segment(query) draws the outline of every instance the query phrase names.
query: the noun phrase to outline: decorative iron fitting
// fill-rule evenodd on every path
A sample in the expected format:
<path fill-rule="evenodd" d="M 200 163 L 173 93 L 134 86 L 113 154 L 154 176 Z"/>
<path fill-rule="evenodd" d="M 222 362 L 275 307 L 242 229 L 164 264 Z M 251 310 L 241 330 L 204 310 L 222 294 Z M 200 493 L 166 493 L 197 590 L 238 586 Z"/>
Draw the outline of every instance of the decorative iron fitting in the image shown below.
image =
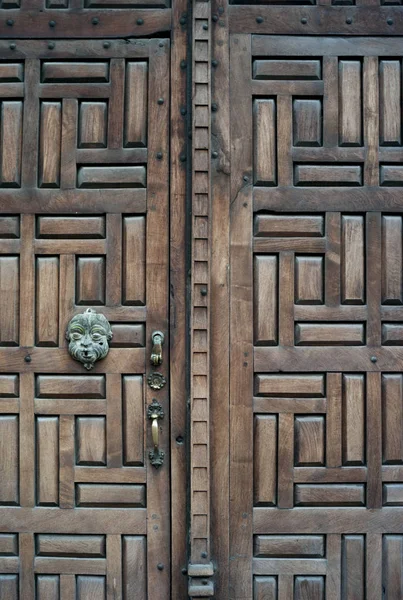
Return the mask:
<path fill-rule="evenodd" d="M 151 388 L 155 390 L 159 390 L 163 388 L 166 384 L 167 381 L 164 375 L 158 372 L 153 372 L 148 375 L 147 380 L 148 384 Z"/>

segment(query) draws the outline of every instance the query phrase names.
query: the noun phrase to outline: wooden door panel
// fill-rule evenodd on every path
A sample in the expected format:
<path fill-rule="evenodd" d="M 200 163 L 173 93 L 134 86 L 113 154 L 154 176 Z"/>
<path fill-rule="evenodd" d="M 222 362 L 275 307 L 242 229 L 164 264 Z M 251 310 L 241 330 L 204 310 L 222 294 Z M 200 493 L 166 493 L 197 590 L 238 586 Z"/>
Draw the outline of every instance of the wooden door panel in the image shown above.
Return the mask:
<path fill-rule="evenodd" d="M 166 334 L 163 367 L 154 368 L 168 378 L 168 182 L 169 40 L 144 40 L 128 43 L 118 40 L 94 53 L 92 42 L 63 42 L 64 50 L 50 56 L 43 43 L 34 41 L 27 52 L 20 52 L 15 61 L 4 63 L 0 74 L 1 122 L 0 235 L 0 598 L 11 599 L 168 598 L 170 590 L 169 386 L 159 391 L 149 388 L 151 332 L 157 328 Z M 104 314 L 111 324 L 113 335 L 108 356 L 88 371 L 69 355 L 65 331 L 71 318 L 91 307 Z M 150 465 L 151 434 L 145 408 L 156 397 L 166 412 L 160 436 L 166 460 L 159 471 Z"/>
<path fill-rule="evenodd" d="M 233 598 L 380 599 L 383 587 L 386 598 L 400 597 L 402 476 L 401 469 L 403 431 L 401 415 L 402 386 L 401 285 L 402 258 L 401 149 L 401 59 L 394 40 L 233 35 L 231 44 L 232 118 L 232 203 L 231 464 L 231 520 L 233 565 L 231 586 Z"/>

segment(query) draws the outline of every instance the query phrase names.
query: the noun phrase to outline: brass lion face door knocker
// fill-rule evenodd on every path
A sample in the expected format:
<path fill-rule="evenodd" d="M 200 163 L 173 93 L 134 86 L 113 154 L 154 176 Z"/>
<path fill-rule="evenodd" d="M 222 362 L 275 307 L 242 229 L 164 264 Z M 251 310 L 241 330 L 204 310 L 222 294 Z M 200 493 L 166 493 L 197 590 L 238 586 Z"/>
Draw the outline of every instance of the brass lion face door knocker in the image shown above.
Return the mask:
<path fill-rule="evenodd" d="M 109 322 L 103 314 L 99 313 L 89 307 L 85 312 L 74 316 L 69 323 L 66 332 L 66 338 L 69 343 L 69 354 L 76 360 L 82 363 L 87 370 L 92 369 L 96 361 L 105 358 L 109 351 L 109 343 L 112 338 L 112 330 Z"/>

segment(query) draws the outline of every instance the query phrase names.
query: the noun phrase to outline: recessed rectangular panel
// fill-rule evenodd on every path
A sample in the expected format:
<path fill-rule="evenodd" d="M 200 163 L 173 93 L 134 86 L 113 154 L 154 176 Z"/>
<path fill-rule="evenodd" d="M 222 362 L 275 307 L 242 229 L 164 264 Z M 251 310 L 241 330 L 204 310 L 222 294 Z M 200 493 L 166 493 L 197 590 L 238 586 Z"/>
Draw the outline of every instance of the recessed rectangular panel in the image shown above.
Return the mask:
<path fill-rule="evenodd" d="M 320 60 L 300 59 L 302 60 L 284 59 L 273 59 L 271 60 L 255 60 L 253 63 L 253 78 L 258 79 L 285 80 L 321 80 L 321 65 Z"/>
<path fill-rule="evenodd" d="M 281 237 L 322 237 L 324 234 L 324 220 L 322 216 L 312 215 L 256 215 L 254 226 L 254 236 Z"/>
<path fill-rule="evenodd" d="M 360 146 L 362 143 L 362 102 L 361 65 L 360 61 L 354 60 L 339 60 L 339 144 L 342 146 Z"/>
<path fill-rule="evenodd" d="M 309 597 L 309 600 L 325 600 L 325 581 L 324 577 L 320 576 L 297 576 L 295 579 L 294 596 L 294 600 L 305 600 Z"/>
<path fill-rule="evenodd" d="M 60 600 L 60 579 L 59 575 L 36 575 L 36 600 Z"/>
<path fill-rule="evenodd" d="M 111 324 L 113 336 L 109 347 L 123 348 L 140 347 L 145 347 L 145 328 L 144 324 L 114 323 L 116 324 Z"/>
<path fill-rule="evenodd" d="M 146 62 L 131 62 L 127 62 L 126 73 L 125 121 L 125 125 L 124 129 L 125 135 L 125 140 L 124 142 L 126 147 L 146 146 L 147 142 L 147 113 L 148 91 L 148 66 Z"/>
<path fill-rule="evenodd" d="M 363 535 L 343 535 L 342 538 L 342 598 L 346 600 L 365 600 L 365 539 Z"/>
<path fill-rule="evenodd" d="M 0 471 L 1 475 L 0 496 L 0 505 L 17 505 L 19 498 L 19 470 L 18 466 L 19 454 L 19 438 L 18 415 L 0 415 Z"/>
<path fill-rule="evenodd" d="M 146 185 L 146 168 L 142 166 L 83 166 L 78 169 L 78 180 L 77 184 L 79 188 L 144 188 Z"/>
<path fill-rule="evenodd" d="M 403 165 L 381 165 L 380 170 L 380 185 L 385 186 L 403 186 Z"/>
<path fill-rule="evenodd" d="M 205 128 L 200 128 L 200 127 L 195 130 L 194 142 L 194 147 L 197 149 L 206 150 L 209 146 L 209 130 Z"/>
<path fill-rule="evenodd" d="M 323 375 L 264 375 L 258 374 L 255 378 L 255 395 L 271 396 L 275 397 L 279 396 L 286 397 L 320 397 L 324 396 L 324 379 Z"/>
<path fill-rule="evenodd" d="M 300 164 L 295 166 L 294 173 L 294 181 L 297 186 L 362 186 L 362 167 L 359 165 L 310 165 Z"/>
<path fill-rule="evenodd" d="M 2 63 L 0 66 L 0 80 L 2 83 L 9 82 L 22 82 L 24 79 L 24 67 L 23 63 Z M 2 9 L 4 6 L 2 3 Z"/>
<path fill-rule="evenodd" d="M 296 323 L 295 328 L 295 345 L 322 345 L 326 346 L 339 345 L 351 346 L 356 345 L 365 345 L 365 329 L 364 324 L 360 323 Z"/>
<path fill-rule="evenodd" d="M 79 115 L 79 148 L 104 148 L 107 144 L 107 106 L 106 102 L 98 102 L 93 101 L 89 102 L 83 102 L 80 104 Z"/>
<path fill-rule="evenodd" d="M 19 268 L 19 257 L 15 256 L 6 256 L 0 256 L 0 346 L 17 346 L 19 342 L 19 279 L 20 275 Z"/>
<path fill-rule="evenodd" d="M 254 151 L 254 181 L 255 185 L 275 185 L 277 177 L 276 134 L 276 108 L 274 99 L 256 99 L 253 105 L 253 133 L 254 139 L 253 143 Z"/>
<path fill-rule="evenodd" d="M 146 220 L 144 216 L 124 217 L 123 222 L 123 304 L 128 305 L 145 305 L 146 296 L 145 281 L 146 275 L 145 271 L 146 267 Z"/>
<path fill-rule="evenodd" d="M 322 105 L 320 99 L 296 99 L 293 103 L 293 142 L 294 146 L 314 147 L 318 147 L 322 145 Z"/>
<path fill-rule="evenodd" d="M 37 473 L 37 504 L 41 506 L 57 506 L 59 503 L 59 417 L 52 417 L 38 416 L 36 422 L 36 451 Z"/>
<path fill-rule="evenodd" d="M 310 305 L 319 304 L 323 304 L 324 261 L 322 256 L 297 256 L 295 259 L 295 302 L 298 304 L 305 304 Z"/>
<path fill-rule="evenodd" d="M 343 464 L 348 465 L 365 465 L 365 383 L 364 376 L 359 374 L 343 374 L 342 381 L 342 414 Z"/>
<path fill-rule="evenodd" d="M 144 401 L 143 376 L 127 375 L 123 376 L 123 459 L 124 465 L 131 466 L 144 464 Z"/>
<path fill-rule="evenodd" d="M 264 558 L 321 558 L 325 556 L 325 537 L 322 535 L 256 535 L 254 538 L 254 556 Z"/>
<path fill-rule="evenodd" d="M 403 383 L 401 374 L 382 374 L 382 423 L 383 433 L 382 437 L 383 445 L 383 462 L 387 464 L 403 464 Z"/>
<path fill-rule="evenodd" d="M 61 149 L 62 102 L 50 101 L 41 103 L 40 122 L 40 145 L 39 168 L 39 186 L 45 188 L 56 188 L 60 187 Z"/>
<path fill-rule="evenodd" d="M 1 186 L 15 188 L 20 187 L 21 167 L 22 135 L 23 111 L 23 105 L 22 101 L 3 101 L 1 105 Z"/>
<path fill-rule="evenodd" d="M 35 305 L 36 315 L 36 345 L 41 346 L 54 347 L 58 347 L 59 319 L 59 257 L 51 256 L 43 256 L 36 259 L 36 301 Z"/>
<path fill-rule="evenodd" d="M 0 574 L 0 598 L 3 600 L 18 600 L 19 596 L 19 579 L 18 575 L 14 574 Z"/>
<path fill-rule="evenodd" d="M 96 600 L 106 600 L 106 578 L 103 576 L 88 576 L 78 575 L 76 581 L 76 600 L 92 600 L 96 598 Z"/>
<path fill-rule="evenodd" d="M 382 59 L 379 64 L 379 85 L 380 97 L 379 101 L 380 113 L 380 144 L 383 146 L 399 146 L 401 143 L 401 128 L 402 124 L 401 119 L 401 60 L 392 60 Z"/>
<path fill-rule="evenodd" d="M 403 565 L 402 561 L 403 549 L 403 535 L 388 535 L 383 536 L 382 552 L 383 564 L 382 580 L 384 593 L 383 600 L 392 600 L 403 597 Z"/>
<path fill-rule="evenodd" d="M 41 398 L 68 398 L 101 399 L 105 398 L 105 379 L 103 375 L 75 375 L 73 376 L 41 375 L 37 377 L 36 386 L 36 397 Z"/>
<path fill-rule="evenodd" d="M 295 506 L 363 506 L 365 503 L 365 486 L 362 484 L 327 484 L 318 485 L 310 484 L 297 484 L 295 487 Z"/>
<path fill-rule="evenodd" d="M 254 261 L 254 315 L 255 343 L 261 345 L 273 345 L 277 344 L 278 328 L 278 260 L 277 256 L 255 256 Z"/>
<path fill-rule="evenodd" d="M 365 254 L 364 219 L 362 216 L 350 215 L 342 215 L 342 245 L 341 268 L 342 298 L 342 302 L 346 304 L 363 304 L 365 300 Z"/>
<path fill-rule="evenodd" d="M 254 504 L 262 506 L 275 506 L 277 499 L 277 434 L 278 428 L 277 421 L 277 417 L 273 415 L 256 415 L 254 422 Z"/>
<path fill-rule="evenodd" d="M 84 83 L 107 82 L 109 79 L 109 66 L 108 62 L 43 62 L 41 78 L 42 82 L 47 83 Z"/>
<path fill-rule="evenodd" d="M 382 215 L 382 262 L 381 266 L 382 286 L 382 302 L 385 304 L 392 304 L 401 305 L 403 301 L 403 290 L 402 286 L 403 282 L 402 243 L 403 236 L 402 227 L 402 217 L 398 216 Z"/>
<path fill-rule="evenodd" d="M 103 8 L 101 9 L 109 8 L 113 9 L 120 8 L 165 8 L 170 6 L 169 0 L 84 0 L 84 6 L 87 8 Z"/>
<path fill-rule="evenodd" d="M 77 484 L 76 489 L 76 496 L 77 506 L 82 507 L 119 507 L 126 508 L 145 507 L 146 503 L 145 486 L 141 485 L 121 484 Z"/>
<path fill-rule="evenodd" d="M 18 556 L 18 535 L 14 533 L 5 533 L 0 535 L 0 556 Z"/>
<path fill-rule="evenodd" d="M 99 466 L 106 465 L 106 417 L 83 417 L 76 418 L 76 453 L 78 465 Z"/>
<path fill-rule="evenodd" d="M 389 346 L 398 346 L 403 345 L 403 324 L 399 323 L 382 323 L 382 344 Z"/>
<path fill-rule="evenodd" d="M 403 484 L 393 483 L 388 484 L 383 484 L 383 504 L 386 506 L 403 506 Z"/>
<path fill-rule="evenodd" d="M 147 600 L 147 559 L 146 536 L 138 536 L 124 535 L 122 541 L 123 588 L 123 600 L 131 600 L 135 598 L 138 600 Z"/>
<path fill-rule="evenodd" d="M 325 459 L 325 421 L 323 416 L 297 416 L 295 419 L 295 442 L 294 446 L 295 450 L 295 466 L 323 466 Z"/>
<path fill-rule="evenodd" d="M 254 591 L 253 600 L 278 600 L 277 589 L 277 578 L 270 576 L 254 576 Z"/>
<path fill-rule="evenodd" d="M 1 7 L 4 8 L 19 8 L 20 6 L 20 0 L 2 0 Z"/>
<path fill-rule="evenodd" d="M 105 271 L 106 269 L 104 256 L 82 256 L 77 258 L 76 265 L 76 303 L 79 305 L 103 305 L 105 302 Z"/>
<path fill-rule="evenodd" d="M 57 8 L 55 9 L 68 8 L 69 6 L 69 1 L 71 0 L 46 0 L 46 8 Z"/>
<path fill-rule="evenodd" d="M 0 398 L 17 398 L 19 394 L 19 382 L 18 375 L 0 375 Z"/>
<path fill-rule="evenodd" d="M 0 238 L 5 239 L 20 238 L 20 220 L 19 216 L 0 216 Z"/>
<path fill-rule="evenodd" d="M 40 534 L 36 536 L 36 556 L 49 557 L 63 557 L 86 558 L 106 558 L 106 535 L 90 535 Z"/>
<path fill-rule="evenodd" d="M 37 220 L 37 238 L 74 239 L 86 239 L 105 238 L 105 216 L 86 216 L 72 215 L 70 216 L 40 216 Z"/>

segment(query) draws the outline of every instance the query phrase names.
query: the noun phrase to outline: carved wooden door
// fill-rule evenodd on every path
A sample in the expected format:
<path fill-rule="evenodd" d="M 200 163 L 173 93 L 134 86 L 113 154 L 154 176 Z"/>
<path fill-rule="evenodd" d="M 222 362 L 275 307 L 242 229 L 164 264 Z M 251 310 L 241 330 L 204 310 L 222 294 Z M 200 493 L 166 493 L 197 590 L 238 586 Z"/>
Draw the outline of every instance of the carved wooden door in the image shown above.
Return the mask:
<path fill-rule="evenodd" d="M 230 69 L 232 161 L 231 190 L 231 347 L 230 598 L 339 600 L 402 598 L 403 499 L 402 342 L 402 197 L 403 169 L 401 100 L 402 78 L 402 45 L 398 38 L 280 36 L 235 34 L 231 35 Z"/>
<path fill-rule="evenodd" d="M 1 157 L 0 214 L 0 599 L 44 600 L 137 599 L 167 599 L 170 591 L 169 385 L 154 391 L 146 381 L 152 370 L 160 383 L 168 379 L 168 225 L 169 39 L 58 41 L 56 45 L 41 41 L 0 42 Z M 103 314 L 111 324 L 113 334 L 108 355 L 89 370 L 70 356 L 65 332 L 71 318 L 89 308 Z M 166 455 L 159 470 L 150 464 L 149 451 L 154 447 L 146 409 L 155 397 L 166 415 L 159 423 L 159 445 Z M 152 367 L 150 360 L 152 331 L 165 333 L 162 367 Z"/>

